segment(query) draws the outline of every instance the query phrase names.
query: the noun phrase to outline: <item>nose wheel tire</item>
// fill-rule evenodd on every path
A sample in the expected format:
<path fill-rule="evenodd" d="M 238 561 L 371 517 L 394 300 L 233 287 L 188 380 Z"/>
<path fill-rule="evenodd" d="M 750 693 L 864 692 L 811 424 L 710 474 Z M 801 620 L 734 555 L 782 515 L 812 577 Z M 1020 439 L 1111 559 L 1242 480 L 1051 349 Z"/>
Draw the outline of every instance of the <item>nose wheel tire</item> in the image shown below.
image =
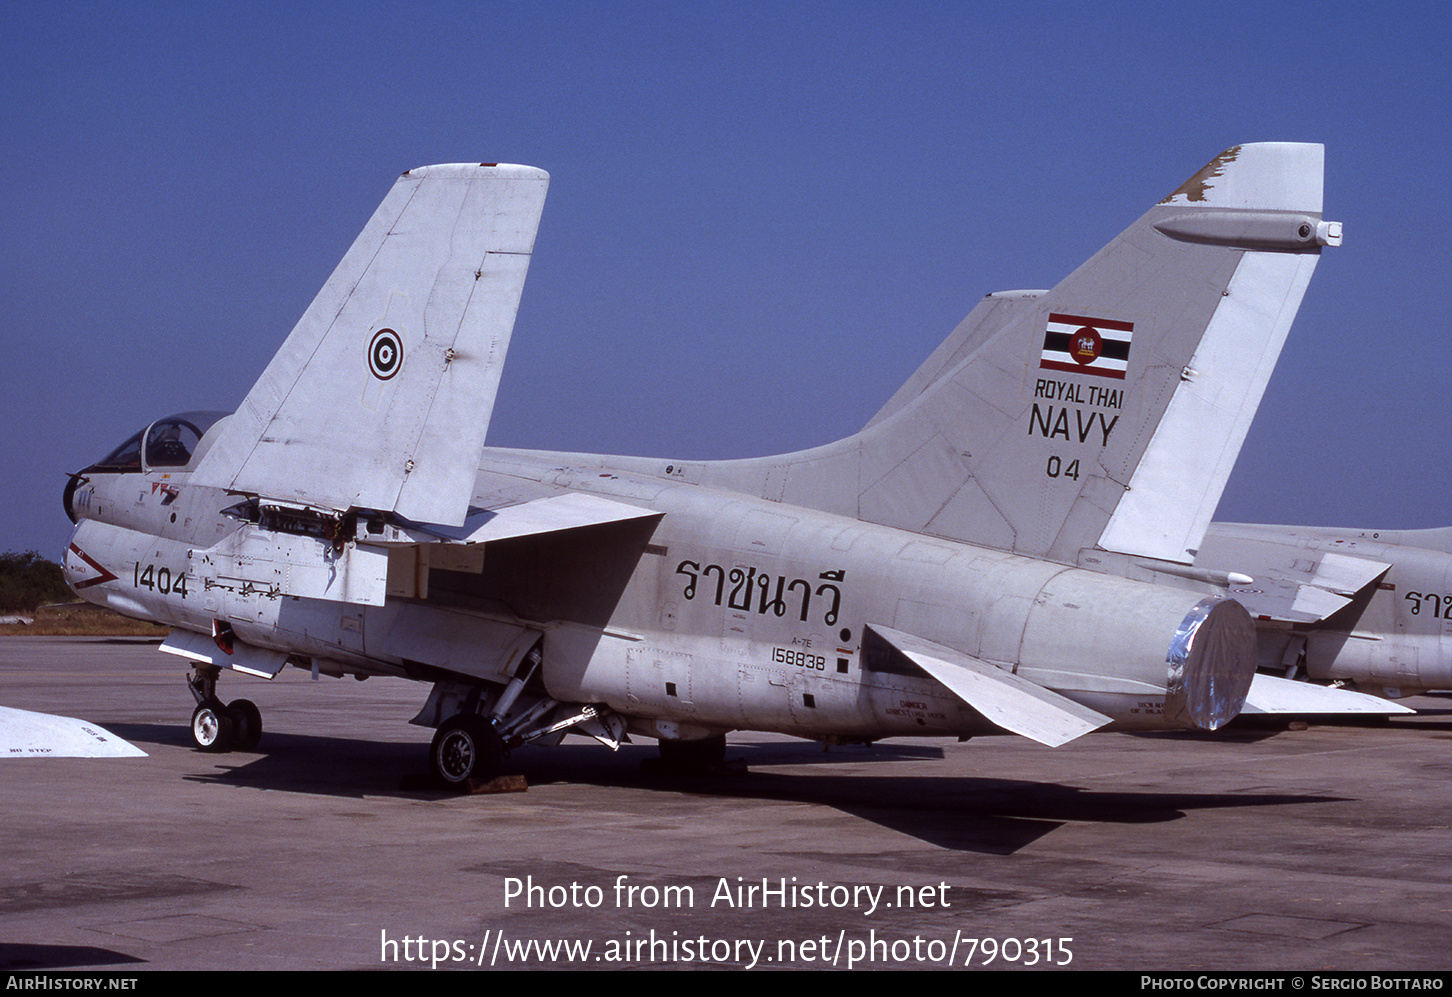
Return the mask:
<path fill-rule="evenodd" d="M 218 702 L 210 701 L 198 705 L 192 716 L 191 733 L 194 744 L 199 750 L 207 752 L 224 752 L 230 750 L 234 743 L 235 725 L 231 713 Z"/>
<path fill-rule="evenodd" d="M 239 699 L 228 704 L 226 711 L 233 723 L 233 748 L 246 751 L 254 749 L 260 740 L 262 733 L 262 720 L 259 708 L 251 700 Z"/>
<path fill-rule="evenodd" d="M 473 783 L 487 782 L 498 775 L 502 766 L 504 751 L 500 737 L 486 721 L 477 716 L 460 714 L 445 722 L 438 730 L 431 743 L 430 754 L 431 769 L 436 779 L 451 790 L 467 791 Z"/>

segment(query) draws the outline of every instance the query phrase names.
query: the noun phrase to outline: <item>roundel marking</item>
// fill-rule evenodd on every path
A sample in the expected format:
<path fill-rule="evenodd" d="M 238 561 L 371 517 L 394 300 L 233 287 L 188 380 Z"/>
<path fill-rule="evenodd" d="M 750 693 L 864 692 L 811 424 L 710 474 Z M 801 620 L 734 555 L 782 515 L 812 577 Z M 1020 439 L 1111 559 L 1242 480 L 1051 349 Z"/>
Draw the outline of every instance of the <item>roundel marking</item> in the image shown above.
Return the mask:
<path fill-rule="evenodd" d="M 368 349 L 368 362 L 371 373 L 380 380 L 389 380 L 395 375 L 401 365 L 403 352 L 401 340 L 398 333 L 391 329 L 385 328 L 380 330 L 373 336 Z"/>
<path fill-rule="evenodd" d="M 1072 334 L 1069 352 L 1074 360 L 1082 365 L 1091 364 L 1099 358 L 1103 348 L 1102 338 L 1094 328 L 1086 326 L 1080 328 Z"/>

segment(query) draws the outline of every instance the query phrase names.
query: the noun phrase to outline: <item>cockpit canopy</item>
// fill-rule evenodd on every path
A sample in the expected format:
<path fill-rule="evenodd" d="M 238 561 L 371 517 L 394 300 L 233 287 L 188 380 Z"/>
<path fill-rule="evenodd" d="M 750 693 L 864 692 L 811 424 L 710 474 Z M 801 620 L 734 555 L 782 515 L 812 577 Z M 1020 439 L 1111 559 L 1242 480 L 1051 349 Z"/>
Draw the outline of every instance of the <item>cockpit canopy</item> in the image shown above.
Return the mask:
<path fill-rule="evenodd" d="M 210 427 L 229 413 L 214 411 L 183 412 L 160 419 L 135 434 L 105 457 L 83 470 L 81 474 L 100 472 L 120 473 L 148 471 L 155 468 L 184 468 L 189 465 L 200 441 Z"/>

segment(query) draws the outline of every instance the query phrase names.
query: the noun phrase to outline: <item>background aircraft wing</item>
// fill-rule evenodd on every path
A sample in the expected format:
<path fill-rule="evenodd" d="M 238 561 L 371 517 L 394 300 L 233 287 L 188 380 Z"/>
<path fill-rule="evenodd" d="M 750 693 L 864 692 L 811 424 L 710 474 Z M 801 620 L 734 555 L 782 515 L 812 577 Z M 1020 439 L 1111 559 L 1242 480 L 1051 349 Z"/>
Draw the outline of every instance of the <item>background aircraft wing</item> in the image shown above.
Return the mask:
<path fill-rule="evenodd" d="M 75 718 L 40 713 L 8 707 L 0 707 L 0 758 L 61 757 L 103 758 L 108 757 L 147 757 L 145 752 L 96 724 Z"/>
<path fill-rule="evenodd" d="M 1396 714 L 1413 714 L 1417 711 L 1385 699 L 1350 690 L 1332 688 L 1308 682 L 1286 680 L 1258 673 L 1252 680 L 1251 687 L 1241 711 L 1242 715 L 1266 714 L 1315 715 L 1365 715 L 1382 716 Z"/>
<path fill-rule="evenodd" d="M 1264 527 L 1215 524 L 1204 538 L 1196 565 L 1231 570 L 1251 576 L 1252 583 L 1230 585 L 1230 594 L 1255 617 L 1294 623 L 1314 623 L 1325 619 L 1351 603 L 1359 593 L 1378 582 L 1393 565 L 1378 559 L 1316 549 L 1268 536 Z"/>

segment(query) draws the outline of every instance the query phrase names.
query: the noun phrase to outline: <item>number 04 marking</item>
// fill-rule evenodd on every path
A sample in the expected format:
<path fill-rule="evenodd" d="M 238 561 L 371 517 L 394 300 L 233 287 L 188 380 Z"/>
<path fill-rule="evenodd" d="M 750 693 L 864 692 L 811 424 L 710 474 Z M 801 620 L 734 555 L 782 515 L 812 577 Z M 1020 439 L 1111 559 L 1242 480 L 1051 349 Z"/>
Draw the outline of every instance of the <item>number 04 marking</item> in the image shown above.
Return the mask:
<path fill-rule="evenodd" d="M 1079 479 L 1079 467 L 1080 461 L 1076 459 L 1072 460 L 1065 468 L 1060 457 L 1053 455 L 1048 458 L 1046 469 L 1046 475 L 1051 478 L 1057 478 L 1061 476 L 1075 480 Z"/>

